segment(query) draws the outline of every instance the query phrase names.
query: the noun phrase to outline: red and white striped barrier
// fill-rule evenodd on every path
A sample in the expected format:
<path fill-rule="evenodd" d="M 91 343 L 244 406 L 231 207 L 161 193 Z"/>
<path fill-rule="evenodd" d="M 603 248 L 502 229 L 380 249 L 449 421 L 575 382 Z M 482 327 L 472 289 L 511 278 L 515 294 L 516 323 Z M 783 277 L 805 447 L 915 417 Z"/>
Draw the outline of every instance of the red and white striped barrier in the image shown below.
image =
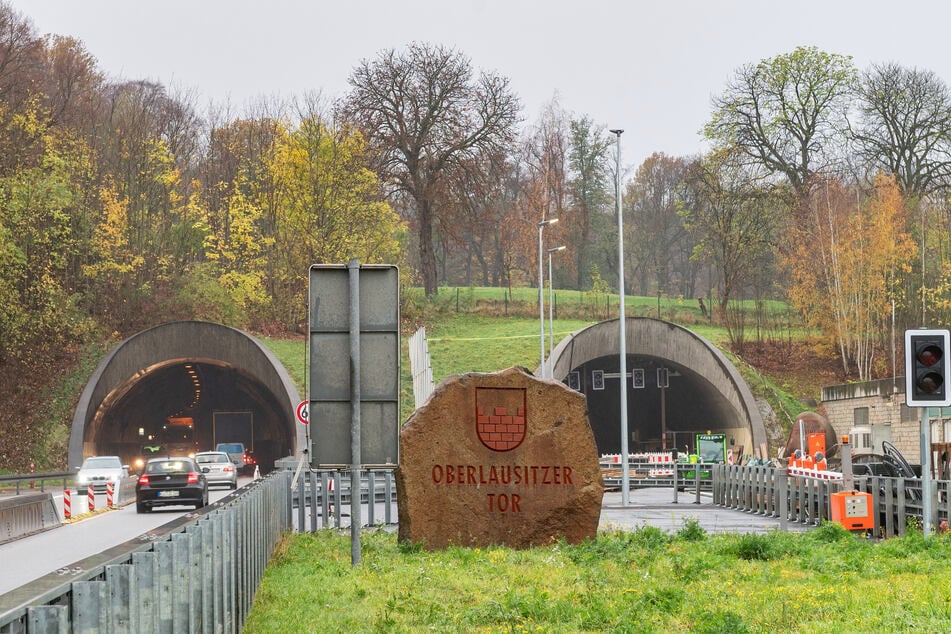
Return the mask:
<path fill-rule="evenodd" d="M 651 465 L 664 465 L 662 466 L 653 466 L 649 468 L 648 475 L 653 477 L 664 476 L 669 476 L 673 475 L 673 460 L 670 453 L 649 454 L 648 463 Z"/>
<path fill-rule="evenodd" d="M 660 477 L 673 475 L 674 467 L 674 461 L 670 452 L 642 452 L 638 453 L 630 453 L 628 459 L 628 464 L 634 467 L 647 468 L 648 476 Z M 621 454 L 606 454 L 601 456 L 599 461 L 602 468 L 612 468 L 621 464 Z"/>
<path fill-rule="evenodd" d="M 108 482 L 106 486 L 106 506 L 110 507 L 114 506 L 114 482 Z"/>
<path fill-rule="evenodd" d="M 88 484 L 87 499 L 87 508 L 88 512 L 93 512 L 95 509 L 95 494 L 94 487 L 91 483 L 89 486 Z"/>
<path fill-rule="evenodd" d="M 842 473 L 830 471 L 790 466 L 787 470 L 788 475 L 828 481 L 840 481 L 843 477 Z"/>
<path fill-rule="evenodd" d="M 71 520 L 71 491 L 68 489 L 64 489 L 63 494 L 64 520 Z"/>

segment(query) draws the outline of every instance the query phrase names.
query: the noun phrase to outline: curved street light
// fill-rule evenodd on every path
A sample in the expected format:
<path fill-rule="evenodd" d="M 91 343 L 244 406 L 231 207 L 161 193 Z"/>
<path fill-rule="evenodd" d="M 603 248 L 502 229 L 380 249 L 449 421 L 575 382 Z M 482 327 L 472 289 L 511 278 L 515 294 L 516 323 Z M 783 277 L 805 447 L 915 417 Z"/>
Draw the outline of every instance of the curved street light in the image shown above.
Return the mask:
<path fill-rule="evenodd" d="M 620 413 L 622 468 L 622 505 L 628 505 L 630 484 L 629 477 L 627 398 L 626 335 L 624 269 L 623 234 L 623 220 L 621 204 L 621 183 L 620 140 L 623 129 L 613 129 L 609 131 L 616 136 L 616 210 L 618 218 L 618 242 L 619 278 L 618 283 L 619 291 L 619 355 Z"/>

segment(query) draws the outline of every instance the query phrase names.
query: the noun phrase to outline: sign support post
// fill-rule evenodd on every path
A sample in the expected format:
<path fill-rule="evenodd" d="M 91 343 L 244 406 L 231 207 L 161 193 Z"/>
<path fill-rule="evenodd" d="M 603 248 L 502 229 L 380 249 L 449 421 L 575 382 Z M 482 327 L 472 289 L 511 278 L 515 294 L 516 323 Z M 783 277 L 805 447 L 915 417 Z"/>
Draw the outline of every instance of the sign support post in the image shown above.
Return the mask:
<path fill-rule="evenodd" d="M 391 265 L 362 265 L 356 258 L 346 264 L 312 265 L 310 271 L 309 309 L 310 332 L 309 415 L 316 421 L 312 427 L 312 466 L 344 472 L 350 470 L 352 565 L 360 563 L 360 532 L 362 528 L 361 484 L 364 467 L 395 467 L 399 462 L 399 282 L 398 269 Z"/>
<path fill-rule="evenodd" d="M 351 403 L 351 484 L 350 488 L 351 510 L 351 562 L 353 567 L 361 563 L 360 530 L 362 525 L 360 479 L 361 457 L 361 428 L 360 405 L 361 401 L 360 346 L 359 261 L 352 259 L 347 265 L 349 276 L 350 371 Z M 375 500 L 369 499 L 368 503 L 373 504 Z"/>

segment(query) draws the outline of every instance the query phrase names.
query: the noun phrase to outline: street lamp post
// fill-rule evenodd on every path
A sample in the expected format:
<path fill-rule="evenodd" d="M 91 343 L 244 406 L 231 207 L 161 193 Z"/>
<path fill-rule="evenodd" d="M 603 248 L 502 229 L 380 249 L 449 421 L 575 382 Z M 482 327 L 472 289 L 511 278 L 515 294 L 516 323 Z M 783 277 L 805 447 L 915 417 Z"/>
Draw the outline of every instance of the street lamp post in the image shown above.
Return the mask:
<path fill-rule="evenodd" d="M 620 139 L 623 129 L 613 129 L 609 131 L 616 136 L 616 209 L 618 221 L 619 321 L 619 360 L 620 370 L 619 375 L 621 444 L 622 464 L 622 506 L 629 505 L 630 480 L 629 475 L 628 425 L 627 414 L 627 380 L 625 295 L 624 274 L 623 222 L 621 199 L 621 182 Z"/>
<path fill-rule="evenodd" d="M 543 231 L 544 227 L 558 222 L 557 218 L 542 219 L 538 224 L 538 264 L 539 276 L 538 280 L 539 306 L 540 338 L 540 365 L 542 378 L 546 378 L 545 359 L 544 306 L 544 276 L 543 259 L 544 255 L 543 242 Z"/>
<path fill-rule="evenodd" d="M 567 249 L 565 245 L 547 249 L 548 257 L 548 279 L 549 301 L 548 312 L 549 310 L 549 350 L 548 361 L 551 362 L 551 357 L 553 349 L 553 286 L 552 263 L 552 253 Z M 551 379 L 552 369 L 550 366 L 547 373 Z"/>

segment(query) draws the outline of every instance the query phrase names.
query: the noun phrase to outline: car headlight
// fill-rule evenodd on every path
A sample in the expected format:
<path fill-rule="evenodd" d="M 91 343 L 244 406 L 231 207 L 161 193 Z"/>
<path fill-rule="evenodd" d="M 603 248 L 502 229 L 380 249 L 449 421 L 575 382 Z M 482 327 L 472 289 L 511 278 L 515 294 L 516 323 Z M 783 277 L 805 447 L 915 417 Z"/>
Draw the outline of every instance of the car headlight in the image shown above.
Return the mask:
<path fill-rule="evenodd" d="M 87 476 L 83 474 L 79 474 L 77 478 L 77 482 L 80 484 L 85 484 L 87 481 Z"/>

